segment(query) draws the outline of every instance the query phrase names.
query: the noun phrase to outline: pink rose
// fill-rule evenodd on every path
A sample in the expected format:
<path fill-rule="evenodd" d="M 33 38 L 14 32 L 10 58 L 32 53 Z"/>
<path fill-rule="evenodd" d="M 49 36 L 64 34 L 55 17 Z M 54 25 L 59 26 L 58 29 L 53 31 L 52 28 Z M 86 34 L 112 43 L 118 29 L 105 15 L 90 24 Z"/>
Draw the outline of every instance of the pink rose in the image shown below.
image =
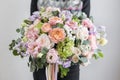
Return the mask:
<path fill-rule="evenodd" d="M 95 35 L 91 34 L 91 36 L 90 34 L 88 40 L 90 41 L 90 45 L 92 49 L 92 50 L 97 49 L 97 44 Z"/>
<path fill-rule="evenodd" d="M 65 24 L 69 26 L 71 29 L 76 30 L 78 26 L 77 22 L 71 21 L 67 21 Z"/>
<path fill-rule="evenodd" d="M 48 53 L 47 54 L 46 58 L 48 63 L 56 63 L 58 61 L 59 57 L 58 56 L 58 52 L 54 49 L 50 49 Z"/>
<path fill-rule="evenodd" d="M 31 41 L 33 41 L 37 39 L 39 35 L 37 34 L 39 34 L 39 30 L 38 30 L 33 27 L 33 25 L 31 25 L 25 33 L 26 38 Z"/>
<path fill-rule="evenodd" d="M 93 28 L 93 26 L 94 26 L 92 22 L 89 18 L 85 18 L 87 19 L 82 20 L 82 25 L 88 28 Z"/>
<path fill-rule="evenodd" d="M 28 52 L 31 56 L 36 57 L 40 50 L 40 46 L 35 42 L 29 42 L 27 46 L 28 47 L 27 50 L 27 54 Z"/>

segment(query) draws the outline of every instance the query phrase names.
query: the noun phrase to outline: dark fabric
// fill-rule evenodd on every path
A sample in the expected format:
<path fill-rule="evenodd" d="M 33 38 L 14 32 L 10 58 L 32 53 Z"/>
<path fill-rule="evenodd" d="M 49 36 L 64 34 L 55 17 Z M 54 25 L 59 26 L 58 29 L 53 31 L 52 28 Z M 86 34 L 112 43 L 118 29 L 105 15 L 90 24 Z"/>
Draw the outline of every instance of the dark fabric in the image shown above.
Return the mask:
<path fill-rule="evenodd" d="M 86 16 L 89 17 L 90 11 L 90 0 L 81 0 L 83 1 L 83 5 L 82 12 L 84 12 L 88 15 Z"/>
<path fill-rule="evenodd" d="M 60 73 L 58 73 L 58 80 L 79 80 L 79 73 L 80 75 L 79 70 L 79 65 L 77 64 L 78 65 L 74 65 L 70 67 L 70 71 L 69 71 L 67 76 L 63 78 L 60 77 Z M 39 69 L 38 71 L 33 72 L 33 76 L 34 80 L 46 80 L 45 69 L 44 67 L 43 69 Z"/>
<path fill-rule="evenodd" d="M 37 1 L 39 0 L 31 0 L 30 11 L 31 16 L 34 11 L 38 11 L 37 5 Z"/>

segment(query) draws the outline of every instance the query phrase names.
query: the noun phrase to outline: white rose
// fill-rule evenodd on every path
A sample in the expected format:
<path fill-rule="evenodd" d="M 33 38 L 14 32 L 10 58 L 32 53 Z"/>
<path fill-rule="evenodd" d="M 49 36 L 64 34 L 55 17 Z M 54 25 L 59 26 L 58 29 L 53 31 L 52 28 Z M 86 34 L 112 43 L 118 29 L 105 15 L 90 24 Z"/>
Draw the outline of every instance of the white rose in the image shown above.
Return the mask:
<path fill-rule="evenodd" d="M 87 28 L 85 27 L 79 27 L 76 31 L 76 35 L 77 39 L 86 40 L 88 39 L 89 33 Z"/>

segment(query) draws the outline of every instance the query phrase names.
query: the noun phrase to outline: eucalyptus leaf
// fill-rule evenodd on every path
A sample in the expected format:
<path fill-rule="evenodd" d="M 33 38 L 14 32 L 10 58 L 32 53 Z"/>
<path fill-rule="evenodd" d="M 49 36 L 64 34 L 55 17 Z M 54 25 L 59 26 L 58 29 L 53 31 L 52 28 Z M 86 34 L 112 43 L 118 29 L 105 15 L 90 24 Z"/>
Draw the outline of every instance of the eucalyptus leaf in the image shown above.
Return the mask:
<path fill-rule="evenodd" d="M 82 45 L 86 45 L 90 43 L 88 40 L 84 40 L 83 42 L 82 40 Z"/>
<path fill-rule="evenodd" d="M 31 64 L 30 67 L 30 71 L 33 72 L 35 71 L 36 67 L 35 65 Z"/>
<path fill-rule="evenodd" d="M 29 25 L 32 24 L 32 21 L 31 21 L 27 19 L 25 19 L 24 22 Z"/>
<path fill-rule="evenodd" d="M 52 11 L 53 16 L 58 16 L 59 15 L 59 11 Z"/>
<path fill-rule="evenodd" d="M 41 53 L 46 54 L 48 51 L 48 49 L 44 47 L 44 48 L 41 49 Z"/>
<path fill-rule="evenodd" d="M 57 23 L 56 26 L 60 28 L 63 28 L 64 24 Z"/>
<path fill-rule="evenodd" d="M 99 57 L 101 58 L 105 57 L 104 56 L 102 52 L 98 52 Z"/>
<path fill-rule="evenodd" d="M 98 58 L 99 60 L 99 56 L 96 54 L 94 54 L 93 57 L 94 58 L 97 60 Z"/>
<path fill-rule="evenodd" d="M 16 32 L 19 33 L 20 31 L 19 27 L 17 30 L 16 28 Z"/>
<path fill-rule="evenodd" d="M 39 22 L 35 27 L 39 29 L 42 27 L 43 23 L 41 22 Z"/>
<path fill-rule="evenodd" d="M 13 50 L 13 54 L 14 56 L 18 56 L 19 55 L 17 51 L 18 50 Z"/>
<path fill-rule="evenodd" d="M 88 59 L 85 57 L 81 57 L 79 58 L 82 63 L 84 63 L 88 62 Z"/>

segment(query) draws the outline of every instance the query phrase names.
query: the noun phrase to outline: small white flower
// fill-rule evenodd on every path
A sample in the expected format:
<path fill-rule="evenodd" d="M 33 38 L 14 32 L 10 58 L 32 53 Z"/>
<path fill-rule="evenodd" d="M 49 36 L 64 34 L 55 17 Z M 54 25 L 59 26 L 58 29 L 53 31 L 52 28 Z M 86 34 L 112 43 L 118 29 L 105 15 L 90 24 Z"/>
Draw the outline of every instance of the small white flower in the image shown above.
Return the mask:
<path fill-rule="evenodd" d="M 81 45 L 79 46 L 82 51 L 82 55 L 86 55 L 89 54 L 90 50 L 91 52 L 91 48 L 90 45 Z"/>
<path fill-rule="evenodd" d="M 44 55 L 41 53 L 40 53 L 36 55 L 38 56 L 36 57 L 40 58 Z"/>
<path fill-rule="evenodd" d="M 69 26 L 65 25 L 64 28 L 67 34 L 67 37 L 69 37 L 69 39 L 74 41 L 76 37 L 76 36 L 71 35 L 74 34 L 74 30 L 72 30 Z"/>

